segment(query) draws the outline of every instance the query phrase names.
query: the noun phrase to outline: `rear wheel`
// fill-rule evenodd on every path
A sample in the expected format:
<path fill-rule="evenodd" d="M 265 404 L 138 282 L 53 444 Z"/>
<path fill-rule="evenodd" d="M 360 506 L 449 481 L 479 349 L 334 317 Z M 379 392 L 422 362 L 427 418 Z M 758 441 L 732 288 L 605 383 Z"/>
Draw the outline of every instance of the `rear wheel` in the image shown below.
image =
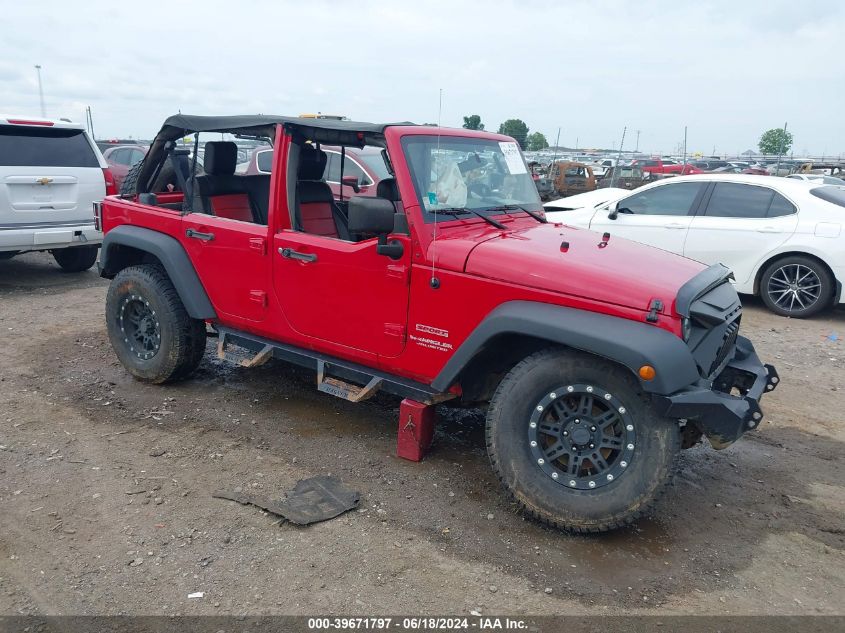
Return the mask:
<path fill-rule="evenodd" d="M 68 272 L 82 272 L 91 268 L 97 260 L 98 250 L 98 246 L 84 246 L 82 247 L 71 247 L 62 249 L 58 249 L 51 251 L 54 258 L 63 271 Z"/>
<path fill-rule="evenodd" d="M 814 259 L 802 256 L 790 256 L 771 263 L 765 270 L 760 280 L 760 295 L 766 306 L 776 314 L 797 318 L 804 318 L 814 315 L 829 305 L 833 292 L 833 283 L 830 273 L 821 263 Z"/>
<path fill-rule="evenodd" d="M 676 422 L 659 416 L 631 374 L 625 369 L 591 355 L 554 348 L 537 352 L 514 367 L 500 384 L 490 404 L 487 420 L 487 446 L 492 465 L 500 480 L 527 514 L 554 526 L 576 532 L 600 532 L 629 524 L 646 513 L 670 480 L 676 456 L 680 449 L 680 432 Z"/>
<path fill-rule="evenodd" d="M 144 382 L 163 383 L 186 378 L 199 365 L 205 349 L 206 329 L 204 321 L 190 318 L 165 271 L 154 263 L 123 268 L 112 281 L 106 298 L 106 315 L 109 338 L 120 361 L 134 377 Z"/>

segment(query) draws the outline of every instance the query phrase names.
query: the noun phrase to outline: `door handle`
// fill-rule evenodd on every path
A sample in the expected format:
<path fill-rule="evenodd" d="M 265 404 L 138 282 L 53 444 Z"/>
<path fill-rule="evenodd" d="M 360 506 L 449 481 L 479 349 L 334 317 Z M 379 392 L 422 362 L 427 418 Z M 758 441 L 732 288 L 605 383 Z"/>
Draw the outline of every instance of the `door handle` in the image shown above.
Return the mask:
<path fill-rule="evenodd" d="M 211 241 L 215 238 L 213 233 L 207 233 L 196 231 L 192 229 L 187 229 L 185 233 L 187 237 L 192 238 L 199 239 L 205 241 Z"/>
<path fill-rule="evenodd" d="M 671 223 L 664 225 L 664 228 L 673 229 L 682 229 L 686 228 L 686 225 L 681 223 Z"/>
<path fill-rule="evenodd" d="M 316 262 L 318 258 L 316 254 L 310 253 L 304 253 L 298 252 L 290 248 L 279 248 L 278 251 L 281 256 L 288 259 L 292 259 L 308 263 Z"/>
<path fill-rule="evenodd" d="M 775 227 L 769 226 L 765 227 L 757 228 L 757 232 L 764 233 L 777 233 L 781 232 L 780 230 Z"/>

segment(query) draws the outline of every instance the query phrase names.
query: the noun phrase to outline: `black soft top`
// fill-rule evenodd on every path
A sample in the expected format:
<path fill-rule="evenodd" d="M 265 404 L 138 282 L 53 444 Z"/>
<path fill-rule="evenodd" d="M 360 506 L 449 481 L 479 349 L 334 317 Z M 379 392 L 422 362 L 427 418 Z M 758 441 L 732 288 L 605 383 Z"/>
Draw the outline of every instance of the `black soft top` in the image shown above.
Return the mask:
<path fill-rule="evenodd" d="M 265 115 L 204 116 L 177 114 L 167 118 L 154 140 L 141 168 L 138 181 L 138 192 L 146 192 L 149 179 L 156 171 L 156 167 L 166 158 L 166 144 L 192 133 L 215 132 L 274 138 L 275 126 L 281 124 L 290 129 L 294 129 L 306 140 L 335 145 L 353 145 L 378 144 L 387 127 L 415 125 L 409 122 L 387 123 L 370 123 L 345 120 Z"/>
<path fill-rule="evenodd" d="M 408 122 L 392 123 L 370 123 L 345 120 L 266 115 L 203 116 L 177 114 L 167 118 L 157 137 L 166 140 L 174 140 L 192 132 L 226 132 L 236 134 L 267 135 L 275 125 L 280 124 L 300 130 L 303 136 L 310 140 L 321 142 L 332 142 L 343 136 L 360 132 L 367 134 L 383 134 L 386 127 L 400 125 L 414 125 Z"/>

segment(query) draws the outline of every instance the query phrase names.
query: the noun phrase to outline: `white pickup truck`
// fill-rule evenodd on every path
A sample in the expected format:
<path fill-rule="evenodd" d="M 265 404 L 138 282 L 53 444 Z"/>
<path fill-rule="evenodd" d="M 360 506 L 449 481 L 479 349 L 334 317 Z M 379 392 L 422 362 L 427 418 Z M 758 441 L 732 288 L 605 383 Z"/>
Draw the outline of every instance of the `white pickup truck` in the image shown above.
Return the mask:
<path fill-rule="evenodd" d="M 69 272 L 82 272 L 95 264 L 103 235 L 95 225 L 92 204 L 105 196 L 116 192 L 112 175 L 98 148 L 82 126 L 66 120 L 54 120 L 0 115 L 0 260 L 8 259 L 21 252 L 36 251 L 50 251 L 61 268 Z"/>

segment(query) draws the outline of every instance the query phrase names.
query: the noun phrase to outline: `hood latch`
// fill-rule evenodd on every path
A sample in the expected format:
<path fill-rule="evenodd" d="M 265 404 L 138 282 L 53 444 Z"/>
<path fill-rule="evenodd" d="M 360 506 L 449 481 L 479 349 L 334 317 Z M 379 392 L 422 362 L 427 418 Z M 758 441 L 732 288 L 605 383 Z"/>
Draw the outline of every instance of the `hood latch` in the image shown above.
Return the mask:
<path fill-rule="evenodd" d="M 646 321 L 650 323 L 656 323 L 658 320 L 658 312 L 662 311 L 664 307 L 662 300 L 658 299 L 653 299 L 649 305 L 649 311 L 646 317 Z"/>

